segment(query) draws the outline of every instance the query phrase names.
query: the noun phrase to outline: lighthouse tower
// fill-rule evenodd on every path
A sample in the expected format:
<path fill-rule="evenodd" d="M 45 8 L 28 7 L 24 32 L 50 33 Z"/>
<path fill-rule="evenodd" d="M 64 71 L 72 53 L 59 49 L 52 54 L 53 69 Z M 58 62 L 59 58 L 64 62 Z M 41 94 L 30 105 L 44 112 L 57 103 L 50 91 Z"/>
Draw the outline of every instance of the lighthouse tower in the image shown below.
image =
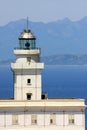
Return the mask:
<path fill-rule="evenodd" d="M 19 39 L 19 48 L 14 49 L 14 53 L 16 56 L 16 62 L 11 64 L 11 67 L 14 73 L 14 99 L 17 100 L 40 100 L 41 98 L 42 93 L 41 78 L 41 74 L 43 67 L 44 69 L 44 64 L 40 62 L 40 55 L 41 51 L 40 49 L 36 47 L 36 39 L 32 32 L 30 31 L 32 30 L 27 29 L 25 30 L 20 34 Z"/>

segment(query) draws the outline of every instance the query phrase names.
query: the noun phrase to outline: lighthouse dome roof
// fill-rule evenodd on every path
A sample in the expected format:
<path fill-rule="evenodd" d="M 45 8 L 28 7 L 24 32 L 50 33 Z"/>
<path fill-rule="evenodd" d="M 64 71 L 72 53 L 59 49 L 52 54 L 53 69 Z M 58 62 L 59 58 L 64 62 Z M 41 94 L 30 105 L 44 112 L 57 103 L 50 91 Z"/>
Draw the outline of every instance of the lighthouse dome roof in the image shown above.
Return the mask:
<path fill-rule="evenodd" d="M 26 39 L 30 40 L 29 39 L 31 40 L 36 39 L 32 32 L 30 31 L 32 30 L 27 29 L 23 31 L 19 37 L 19 40 Z"/>

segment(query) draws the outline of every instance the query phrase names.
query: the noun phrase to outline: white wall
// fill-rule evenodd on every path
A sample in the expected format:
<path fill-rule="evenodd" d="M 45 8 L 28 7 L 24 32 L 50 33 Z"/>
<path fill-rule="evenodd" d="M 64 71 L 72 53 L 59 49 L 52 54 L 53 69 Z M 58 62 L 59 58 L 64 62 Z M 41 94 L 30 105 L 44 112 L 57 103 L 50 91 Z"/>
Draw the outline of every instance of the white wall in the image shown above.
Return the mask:
<path fill-rule="evenodd" d="M 39 99 L 37 100 L 41 99 L 41 88 L 42 90 L 41 83 L 41 75 L 37 73 L 36 75 L 16 75 L 16 82 L 14 87 L 15 91 L 15 95 L 14 93 L 15 97 L 15 99 L 22 100 L 26 100 L 26 94 L 28 93 L 32 93 L 32 98 L 30 98 L 34 100 Z M 31 79 L 31 83 L 29 84 L 27 84 L 27 79 Z"/>
<path fill-rule="evenodd" d="M 29 112 L 24 112 L 20 110 L 21 111 L 17 112 L 17 109 L 16 112 L 12 111 L 4 112 L 5 111 L 0 112 L 0 130 L 3 127 L 9 128 L 7 127 L 14 127 L 14 125 L 12 126 L 12 114 L 16 113 L 17 114 L 18 114 L 18 126 L 15 127 L 51 127 L 50 126 L 54 128 L 54 127 L 61 128 L 70 128 L 68 127 L 72 128 L 70 127 L 75 128 L 85 128 L 84 115 L 82 112 L 73 112 L 75 115 L 75 124 L 71 126 L 69 126 L 68 121 L 68 114 L 71 112 L 65 112 L 65 115 L 64 112 L 55 111 L 52 112 L 43 112 L 39 111 L 41 112 L 35 111 L 37 112 L 33 111 Z M 54 113 L 55 112 L 56 116 L 56 124 L 54 125 L 50 125 L 50 114 Z M 37 114 L 37 125 L 32 126 L 34 125 L 31 124 L 31 115 L 33 114 Z"/>
<path fill-rule="evenodd" d="M 5 119 L 4 116 L 5 118 L 5 113 L 4 112 L 0 112 L 0 127 L 5 125 Z"/>
<path fill-rule="evenodd" d="M 32 93 L 31 100 L 40 100 L 41 98 L 41 90 L 42 88 L 41 83 L 42 85 L 41 76 L 41 72 L 44 67 L 44 64 L 40 62 L 40 50 L 34 49 L 36 50 L 14 50 L 14 54 L 16 55 L 16 62 L 11 64 L 11 67 L 14 72 L 15 81 L 17 82 L 14 82 L 14 96 L 16 100 L 26 100 L 27 98 L 26 94 L 28 93 Z M 31 79 L 31 84 L 27 84 L 27 79 Z"/>

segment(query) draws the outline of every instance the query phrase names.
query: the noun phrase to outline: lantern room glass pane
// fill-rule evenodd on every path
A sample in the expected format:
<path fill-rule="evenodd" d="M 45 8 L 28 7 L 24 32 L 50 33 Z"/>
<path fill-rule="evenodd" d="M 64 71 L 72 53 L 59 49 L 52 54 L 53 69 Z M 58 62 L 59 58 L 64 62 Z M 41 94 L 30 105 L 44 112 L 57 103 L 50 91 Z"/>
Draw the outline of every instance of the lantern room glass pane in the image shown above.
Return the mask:
<path fill-rule="evenodd" d="M 19 40 L 19 48 L 22 49 L 36 49 L 36 46 L 35 39 L 30 39 L 32 40 L 28 39 L 23 39 Z"/>
<path fill-rule="evenodd" d="M 19 45 L 20 49 L 23 49 L 24 47 L 24 40 L 20 40 Z"/>

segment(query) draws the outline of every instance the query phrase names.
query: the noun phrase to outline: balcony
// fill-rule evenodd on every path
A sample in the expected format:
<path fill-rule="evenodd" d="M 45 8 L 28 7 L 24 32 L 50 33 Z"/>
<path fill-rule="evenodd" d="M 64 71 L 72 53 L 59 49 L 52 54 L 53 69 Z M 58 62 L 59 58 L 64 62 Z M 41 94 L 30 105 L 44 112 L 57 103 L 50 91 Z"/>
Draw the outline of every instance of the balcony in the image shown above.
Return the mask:
<path fill-rule="evenodd" d="M 14 54 L 19 55 L 31 55 L 40 54 L 41 53 L 41 49 L 39 48 L 32 49 L 28 49 L 24 48 L 25 49 L 15 48 L 14 50 Z"/>

